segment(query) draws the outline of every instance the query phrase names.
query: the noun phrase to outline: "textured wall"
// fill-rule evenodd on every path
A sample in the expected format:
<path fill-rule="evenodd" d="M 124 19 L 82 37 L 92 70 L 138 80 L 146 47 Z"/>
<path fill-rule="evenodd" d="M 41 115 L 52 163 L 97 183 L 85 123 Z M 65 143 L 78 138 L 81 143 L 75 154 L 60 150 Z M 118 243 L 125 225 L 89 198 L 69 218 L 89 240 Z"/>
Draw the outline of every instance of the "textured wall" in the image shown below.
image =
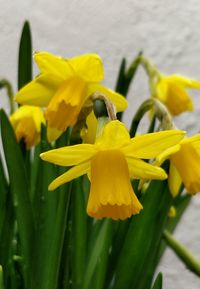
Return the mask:
<path fill-rule="evenodd" d="M 125 55 L 130 62 L 140 49 L 150 56 L 162 71 L 166 73 L 178 72 L 200 80 L 200 2 L 196 0 L 190 0 L 186 1 L 178 0 L 171 1 L 167 0 L 128 0 L 124 1 L 118 0 L 86 0 L 57 0 L 30 0 L 6 1 L 0 0 L 0 78 L 5 77 L 11 80 L 16 90 L 16 74 L 18 42 L 23 21 L 28 18 L 31 23 L 33 38 L 33 46 L 35 50 L 45 50 L 68 57 L 87 52 L 98 52 L 104 60 L 105 70 L 105 84 L 114 87 L 120 59 Z M 164 273 L 164 289 L 196 289 L 200 287 L 200 280 L 186 270 L 170 250 L 166 254 L 159 269 Z M 197 194 L 174 235 L 186 245 L 200 258 L 200 235 L 199 231 L 200 223 L 200 195 Z M 129 124 L 131 114 L 142 100 L 148 97 L 147 79 L 141 68 L 132 87 L 129 96 L 130 105 L 125 118 L 126 123 Z M 199 117 L 200 103 L 200 92 L 194 92 L 193 98 L 197 108 L 193 114 L 185 113 L 176 120 L 181 128 L 188 129 L 192 133 L 199 131 L 200 125 Z M 0 104 L 6 107 L 7 103 L 4 93 L 0 92 Z"/>

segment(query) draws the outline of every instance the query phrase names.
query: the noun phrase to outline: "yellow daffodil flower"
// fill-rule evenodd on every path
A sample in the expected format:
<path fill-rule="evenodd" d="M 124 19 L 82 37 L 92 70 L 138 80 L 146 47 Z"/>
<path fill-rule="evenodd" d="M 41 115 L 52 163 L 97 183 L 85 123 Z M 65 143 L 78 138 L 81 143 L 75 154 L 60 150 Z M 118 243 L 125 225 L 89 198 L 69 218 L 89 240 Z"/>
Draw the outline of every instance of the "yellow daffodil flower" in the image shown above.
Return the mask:
<path fill-rule="evenodd" d="M 178 194 L 182 181 L 188 193 L 195 194 L 200 191 L 200 133 L 192 137 L 183 139 L 180 143 L 180 149 L 176 152 L 170 156 L 170 160 L 169 183 L 169 187 L 171 192 L 174 197 Z"/>
<path fill-rule="evenodd" d="M 10 117 L 10 121 L 12 125 L 16 135 L 17 140 L 19 141 L 23 138 L 25 143 L 28 149 L 32 147 L 34 145 L 38 144 L 40 141 L 41 124 L 44 123 L 45 125 L 45 121 L 42 110 L 40 108 L 31 106 L 24 105 L 17 109 Z"/>
<path fill-rule="evenodd" d="M 154 158 L 164 150 L 178 143 L 183 137 L 184 132 L 176 130 L 166 131 L 138 136 L 131 139 L 125 125 L 117 120 L 114 120 L 105 125 L 101 134 L 96 140 L 94 144 L 80 144 L 52 150 L 41 154 L 42 159 L 58 165 L 67 166 L 74 166 L 65 173 L 54 180 L 49 186 L 49 190 L 54 190 L 59 186 L 76 178 L 87 173 L 91 182 L 89 198 L 87 208 L 87 213 L 91 216 L 100 219 L 104 217 L 108 217 L 114 219 L 125 219 L 135 214 L 139 213 L 142 207 L 133 190 L 131 185 L 130 178 L 138 179 L 142 178 L 149 179 L 164 179 L 168 176 L 162 168 L 154 166 L 141 159 L 147 159 Z"/>
<path fill-rule="evenodd" d="M 188 88 L 191 88 L 200 89 L 200 82 L 195 80 L 190 79 L 179 75 L 175 75 L 167 76 L 160 75 L 159 79 L 158 77 L 158 82 L 156 83 L 155 92 L 156 97 L 166 105 L 172 115 L 176 116 L 186 111 L 192 111 L 193 109 L 193 105 L 192 100 L 190 96 L 187 91 Z"/>
<path fill-rule="evenodd" d="M 87 99 L 95 92 L 99 92 L 103 94 L 114 103 L 118 111 L 123 111 L 127 106 L 127 102 L 123 96 L 105 87 L 100 82 L 104 79 L 102 60 L 97 54 L 87 54 L 69 59 L 65 59 L 46 52 L 38 52 L 33 56 L 41 72 L 41 74 L 19 91 L 16 96 L 16 101 L 21 104 L 25 104 L 46 107 L 45 116 L 48 126 L 47 131 L 47 135 L 50 142 L 55 140 L 67 127 L 75 124 L 79 114 Z"/>

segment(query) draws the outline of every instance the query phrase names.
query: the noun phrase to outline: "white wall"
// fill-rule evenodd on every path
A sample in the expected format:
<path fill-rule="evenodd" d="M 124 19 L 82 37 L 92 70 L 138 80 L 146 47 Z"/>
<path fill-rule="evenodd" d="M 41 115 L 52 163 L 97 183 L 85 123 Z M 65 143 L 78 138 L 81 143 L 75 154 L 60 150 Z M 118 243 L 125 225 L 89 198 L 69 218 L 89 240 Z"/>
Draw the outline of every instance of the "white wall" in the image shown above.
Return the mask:
<path fill-rule="evenodd" d="M 126 56 L 130 62 L 138 51 L 142 49 L 146 55 L 150 56 L 163 72 L 170 73 L 178 72 L 200 80 L 200 2 L 196 0 L 175 0 L 171 1 L 167 0 L 128 0 L 124 1 L 118 0 L 81 0 L 40 0 L 9 0 L 5 1 L 0 0 L 0 78 L 5 77 L 12 81 L 16 91 L 18 42 L 23 21 L 27 18 L 31 23 L 33 38 L 33 49 L 38 50 L 44 50 L 68 57 L 84 53 L 93 52 L 100 54 L 104 61 L 106 79 L 105 84 L 113 88 L 114 86 L 121 57 Z M 200 280 L 183 267 L 171 251 L 167 251 L 160 268 L 164 274 L 165 289 L 197 289 L 200 285 Z M 199 231 L 200 223 L 200 194 L 193 198 L 192 203 L 177 230 L 175 236 L 186 245 L 200 258 L 200 235 Z M 147 80 L 144 72 L 140 69 L 129 94 L 130 105 L 125 118 L 126 123 L 129 124 L 131 115 L 141 101 L 148 97 Z M 193 93 L 193 98 L 197 108 L 193 114 L 186 113 L 177 119 L 180 128 L 189 129 L 190 133 L 194 133 L 200 131 L 200 91 Z M 7 103 L 4 93 L 0 91 L 0 105 L 6 107 Z"/>

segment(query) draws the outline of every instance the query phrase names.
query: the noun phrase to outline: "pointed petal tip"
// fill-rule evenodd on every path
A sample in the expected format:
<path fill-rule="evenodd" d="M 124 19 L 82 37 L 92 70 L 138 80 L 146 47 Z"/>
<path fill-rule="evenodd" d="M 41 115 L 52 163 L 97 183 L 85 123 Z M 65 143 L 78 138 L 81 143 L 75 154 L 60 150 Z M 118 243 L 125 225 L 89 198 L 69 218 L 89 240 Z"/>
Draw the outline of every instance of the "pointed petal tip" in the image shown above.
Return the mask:
<path fill-rule="evenodd" d="M 48 189 L 48 191 L 54 191 L 58 186 L 57 187 L 54 183 L 54 180 L 53 182 L 49 184 Z"/>
<path fill-rule="evenodd" d="M 164 180 L 168 178 L 168 174 L 164 171 L 165 170 L 159 167 L 157 167 L 159 170 L 160 175 L 159 175 L 157 179 Z"/>
<path fill-rule="evenodd" d="M 48 159 L 46 152 L 40 154 L 40 158 L 45 161 L 49 160 Z"/>

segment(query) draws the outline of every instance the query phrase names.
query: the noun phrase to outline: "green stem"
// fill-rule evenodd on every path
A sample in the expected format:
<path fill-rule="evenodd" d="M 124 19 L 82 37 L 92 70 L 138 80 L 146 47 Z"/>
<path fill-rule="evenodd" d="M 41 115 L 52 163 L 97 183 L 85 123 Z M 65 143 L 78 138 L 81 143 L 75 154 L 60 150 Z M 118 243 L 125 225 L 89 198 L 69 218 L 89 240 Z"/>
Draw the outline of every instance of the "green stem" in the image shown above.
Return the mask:
<path fill-rule="evenodd" d="M 133 137 L 134 137 L 140 122 L 143 117 L 145 113 L 152 109 L 154 109 L 154 114 L 155 116 L 160 122 L 162 129 L 165 130 L 175 129 L 175 126 L 170 115 L 170 114 L 165 106 L 158 100 L 154 98 L 149 98 L 142 103 L 136 113 L 132 121 L 130 132 L 130 136 Z"/>
<path fill-rule="evenodd" d="M 14 100 L 13 95 L 14 97 L 13 89 L 11 84 L 8 80 L 4 79 L 3 78 L 0 82 L 0 89 L 3 88 L 5 88 L 7 92 L 7 95 L 9 100 L 10 110 L 10 114 L 12 114 L 13 113 L 15 109 L 14 108 Z"/>
<path fill-rule="evenodd" d="M 0 289 L 4 289 L 4 285 L 3 272 L 2 266 L 0 266 Z"/>
<path fill-rule="evenodd" d="M 146 112 L 148 111 L 153 107 L 154 103 L 153 99 L 150 98 L 146 100 L 141 104 L 134 117 L 131 124 L 130 135 L 132 137 L 134 137 L 140 122 Z"/>
<path fill-rule="evenodd" d="M 200 261 L 194 256 L 192 254 L 187 248 L 175 239 L 173 237 L 166 229 L 163 234 L 164 238 L 168 245 L 184 263 L 189 269 L 197 275 L 200 276 Z"/>
<path fill-rule="evenodd" d="M 140 51 L 129 67 L 127 71 L 125 76 L 126 78 L 126 83 L 127 81 L 125 88 L 126 88 L 125 93 L 126 95 L 128 92 L 128 90 L 131 82 L 133 78 L 134 77 L 138 67 L 141 62 L 142 56 L 143 58 L 142 53 L 142 51 Z"/>
<path fill-rule="evenodd" d="M 160 73 L 158 69 L 153 65 L 149 59 L 142 55 L 141 55 L 139 60 L 142 65 L 145 69 L 147 73 L 150 78 L 156 78 L 154 77 L 158 78 L 160 77 Z"/>

